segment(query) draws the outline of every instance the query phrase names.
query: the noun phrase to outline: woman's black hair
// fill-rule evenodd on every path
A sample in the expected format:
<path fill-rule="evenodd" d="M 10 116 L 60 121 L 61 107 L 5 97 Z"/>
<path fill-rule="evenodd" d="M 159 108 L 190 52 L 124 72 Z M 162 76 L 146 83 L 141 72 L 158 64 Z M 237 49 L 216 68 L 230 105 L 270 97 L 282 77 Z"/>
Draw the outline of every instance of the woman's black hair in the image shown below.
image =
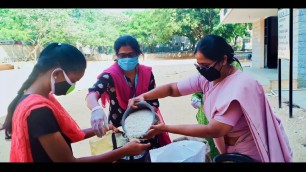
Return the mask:
<path fill-rule="evenodd" d="M 122 46 L 129 46 L 136 52 L 137 56 L 140 56 L 138 55 L 143 54 L 140 48 L 140 46 L 137 40 L 133 36 L 129 35 L 123 35 L 118 38 L 117 39 L 114 44 L 114 49 L 116 54 L 118 54 L 119 50 Z"/>
<path fill-rule="evenodd" d="M 17 93 L 17 95 L 9 105 L 7 115 L 5 121 L 3 125 L 0 129 L 1 130 L 5 129 L 5 139 L 11 139 L 12 129 L 12 121 L 13 115 L 19 100 L 23 95 L 25 90 L 29 88 L 37 78 L 40 75 L 45 73 L 54 68 L 59 67 L 65 71 L 65 73 L 85 71 L 86 67 L 86 60 L 84 56 L 81 51 L 80 51 L 75 47 L 71 45 L 63 43 L 51 43 L 46 47 L 44 48 L 40 55 L 36 64 L 35 64 L 33 69 L 26 81 L 23 84 Z"/>
<path fill-rule="evenodd" d="M 199 51 L 200 52 L 207 58 L 215 62 L 223 60 L 224 55 L 227 55 L 227 63 L 230 64 L 234 61 L 237 61 L 240 65 L 240 63 L 237 58 L 234 57 L 234 51 L 232 47 L 227 43 L 225 39 L 220 36 L 216 35 L 208 34 L 210 35 L 207 35 L 198 42 L 194 51 L 194 54 Z"/>

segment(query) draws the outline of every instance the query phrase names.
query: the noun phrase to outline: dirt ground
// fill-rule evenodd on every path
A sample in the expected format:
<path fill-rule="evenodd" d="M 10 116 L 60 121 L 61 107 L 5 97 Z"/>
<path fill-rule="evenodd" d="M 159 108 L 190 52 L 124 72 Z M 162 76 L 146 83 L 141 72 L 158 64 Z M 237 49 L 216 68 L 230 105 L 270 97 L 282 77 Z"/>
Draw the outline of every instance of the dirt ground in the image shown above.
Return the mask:
<path fill-rule="evenodd" d="M 294 162 L 306 162 L 306 133 L 305 135 L 306 127 L 305 123 L 306 121 L 306 110 L 301 108 L 293 108 L 293 118 L 289 118 L 289 111 L 287 103 L 283 103 L 281 109 L 278 108 L 278 97 L 270 93 L 267 93 L 268 99 L 274 112 L 281 118 L 294 154 Z M 196 111 L 190 104 L 190 96 L 182 96 L 184 97 L 173 98 L 169 97 L 169 98 L 160 99 L 160 109 L 166 123 L 169 124 L 192 124 L 197 122 L 195 117 Z M 192 64 L 190 60 L 186 64 L 182 63 L 174 63 L 171 61 L 166 62 L 166 61 L 153 66 L 153 70 L 155 77 L 157 86 L 165 83 L 174 82 L 186 77 L 197 72 Z M 86 106 L 85 98 L 87 90 L 83 88 L 78 91 L 63 97 L 59 97 L 59 100 L 80 126 L 82 128 L 86 128 L 90 127 L 90 112 Z M 77 143 L 73 143 L 72 146 L 75 157 L 79 157 L 90 156 L 89 138 L 85 140 Z M 0 162 L 9 162 L 10 141 L 4 141 L 4 132 L 0 130 Z M 169 134 L 172 140 L 180 136 L 181 135 Z M 0 123 L 2 124 L 4 120 L 4 115 L 0 119 Z M 96 73 L 103 70 L 102 69 L 98 69 Z M 93 81 L 95 80 L 95 76 L 89 76 L 94 78 Z M 90 85 L 93 84 L 90 80 Z M 90 68 L 91 64 L 87 67 Z"/>

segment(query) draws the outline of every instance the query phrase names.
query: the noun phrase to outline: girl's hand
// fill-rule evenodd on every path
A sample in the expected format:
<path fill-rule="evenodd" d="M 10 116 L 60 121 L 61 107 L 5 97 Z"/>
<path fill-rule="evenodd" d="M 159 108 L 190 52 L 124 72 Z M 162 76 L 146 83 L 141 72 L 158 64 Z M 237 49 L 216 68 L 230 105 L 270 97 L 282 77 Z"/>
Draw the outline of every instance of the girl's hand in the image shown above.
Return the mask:
<path fill-rule="evenodd" d="M 109 124 L 109 130 L 112 130 L 116 133 L 122 132 L 120 130 L 111 124 Z"/>
<path fill-rule="evenodd" d="M 142 153 L 146 150 L 150 148 L 151 144 L 149 143 L 144 144 L 139 142 L 139 141 L 134 140 L 132 141 L 131 141 L 124 145 L 123 147 L 125 150 L 127 155 L 132 156 L 138 155 Z"/>

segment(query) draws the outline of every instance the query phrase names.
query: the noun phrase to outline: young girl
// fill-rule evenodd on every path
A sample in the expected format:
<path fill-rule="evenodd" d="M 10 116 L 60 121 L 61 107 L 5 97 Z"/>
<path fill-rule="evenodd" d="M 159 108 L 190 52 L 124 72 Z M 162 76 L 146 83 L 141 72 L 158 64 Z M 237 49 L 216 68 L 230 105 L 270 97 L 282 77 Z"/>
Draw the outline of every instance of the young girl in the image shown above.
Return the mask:
<path fill-rule="evenodd" d="M 150 144 L 142 144 L 135 142 L 130 142 L 118 149 L 100 155 L 88 157 L 76 158 L 73 155 L 71 143 L 77 142 L 90 137 L 94 136 L 94 132 L 90 129 L 81 130 L 77 124 L 60 104 L 53 95 L 54 94 L 59 96 L 69 94 L 75 87 L 75 83 L 83 77 L 86 67 L 86 61 L 84 56 L 78 49 L 71 45 L 58 43 L 51 43 L 42 51 L 39 58 L 27 80 L 23 84 L 14 100 L 10 104 L 8 108 L 8 113 L 4 124 L 1 129 L 5 129 L 6 139 L 11 139 L 10 161 L 13 162 L 113 162 L 127 155 L 138 155 L 150 147 Z M 114 129 L 111 125 L 109 129 Z"/>

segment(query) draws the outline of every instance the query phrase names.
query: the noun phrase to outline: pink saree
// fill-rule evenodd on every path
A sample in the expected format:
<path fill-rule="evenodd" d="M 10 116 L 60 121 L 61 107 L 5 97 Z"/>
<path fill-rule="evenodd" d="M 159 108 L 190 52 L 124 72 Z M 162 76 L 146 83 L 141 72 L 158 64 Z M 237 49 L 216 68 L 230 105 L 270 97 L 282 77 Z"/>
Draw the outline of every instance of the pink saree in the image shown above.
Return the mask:
<path fill-rule="evenodd" d="M 288 139 L 280 119 L 272 111 L 263 89 L 261 85 L 255 80 L 243 72 L 238 71 L 226 78 L 218 84 L 212 87 L 209 91 L 205 93 L 205 113 L 212 115 L 208 118 L 213 118 L 216 111 L 220 114 L 224 113 L 227 109 L 230 103 L 235 100 L 239 102 L 253 136 L 261 158 L 262 162 L 292 162 L 292 151 L 290 147 Z M 224 137 L 220 138 L 216 138 L 215 141 L 216 145 L 221 153 L 225 153 Z"/>

